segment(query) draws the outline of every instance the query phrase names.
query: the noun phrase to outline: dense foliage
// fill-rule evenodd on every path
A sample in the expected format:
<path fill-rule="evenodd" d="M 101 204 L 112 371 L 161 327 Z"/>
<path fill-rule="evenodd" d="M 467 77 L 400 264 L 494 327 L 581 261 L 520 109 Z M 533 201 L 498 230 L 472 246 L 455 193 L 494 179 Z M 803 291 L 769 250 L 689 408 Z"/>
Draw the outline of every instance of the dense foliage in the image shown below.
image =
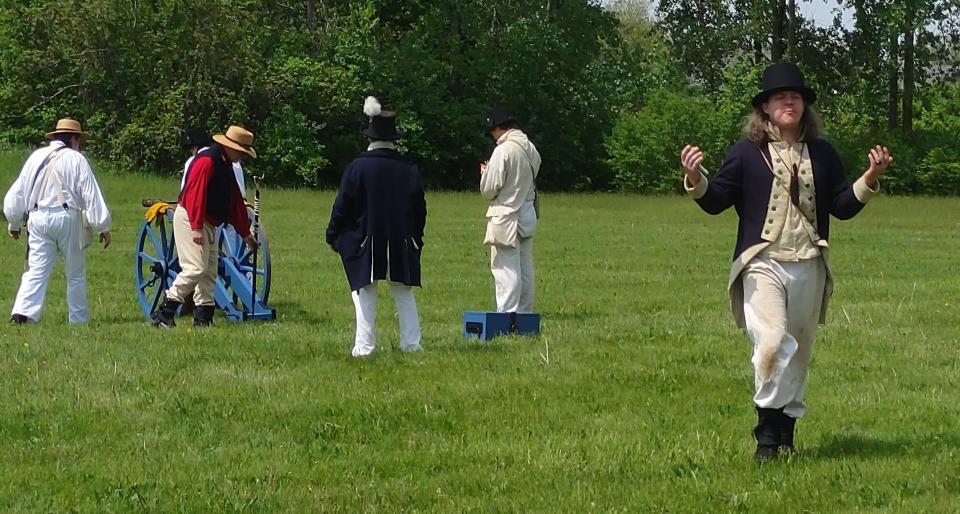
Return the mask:
<path fill-rule="evenodd" d="M 820 92 L 828 133 L 852 171 L 861 168 L 865 146 L 875 142 L 893 144 L 898 162 L 889 181 L 892 192 L 959 193 L 957 135 L 960 131 L 960 93 L 956 84 L 956 0 L 875 0 L 854 2 L 856 26 L 822 28 L 796 17 L 769 35 L 766 27 L 784 13 L 777 2 L 663 0 L 656 13 L 642 0 L 597 1 L 549 0 L 347 0 L 341 1 L 167 0 L 144 2 L 34 0 L 30 2 L 0 1 L 0 139 L 37 144 L 56 118 L 68 115 L 82 119 L 99 140 L 88 149 L 121 165 L 174 174 L 184 156 L 179 141 L 185 128 L 199 124 L 218 131 L 235 122 L 254 130 L 260 158 L 248 166 L 277 185 L 334 186 L 345 163 L 363 147 L 361 103 L 371 93 L 399 112 L 406 150 L 421 162 L 428 184 L 436 188 L 473 188 L 478 166 L 493 146 L 482 134 L 483 112 L 498 103 L 515 112 L 545 157 L 542 188 L 661 192 L 677 190 L 678 148 L 690 141 L 708 148 L 708 164 L 718 165 L 724 148 L 737 138 L 747 99 L 755 91 L 759 69 L 778 56 L 800 62 Z"/>

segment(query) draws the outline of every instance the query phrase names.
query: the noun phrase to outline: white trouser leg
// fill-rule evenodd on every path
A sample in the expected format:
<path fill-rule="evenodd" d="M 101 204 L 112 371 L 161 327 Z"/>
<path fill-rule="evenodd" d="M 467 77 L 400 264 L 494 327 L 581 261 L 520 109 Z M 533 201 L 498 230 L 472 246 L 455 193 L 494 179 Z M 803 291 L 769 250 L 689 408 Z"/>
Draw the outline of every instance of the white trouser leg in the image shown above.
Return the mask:
<path fill-rule="evenodd" d="M 205 223 L 203 228 L 204 236 L 204 244 L 198 246 L 192 239 L 192 229 L 185 209 L 178 206 L 175 211 L 173 225 L 179 262 L 181 266 L 181 270 L 166 294 L 167 299 L 182 303 L 190 295 L 199 290 L 205 292 L 194 296 L 196 305 L 211 305 L 215 303 L 211 295 L 207 292 L 206 285 L 202 288 L 198 287 L 201 281 L 209 279 L 211 270 L 215 277 L 216 267 L 208 271 L 210 253 L 218 251 L 212 247 L 215 238 L 213 225 Z"/>
<path fill-rule="evenodd" d="M 356 327 L 355 344 L 351 354 L 355 357 L 362 357 L 370 355 L 374 352 L 376 345 L 376 310 L 378 290 L 377 282 L 374 282 L 352 293 L 356 314 Z"/>
<path fill-rule="evenodd" d="M 205 244 L 209 246 L 204 252 L 205 261 L 203 274 L 201 275 L 194 292 L 194 305 L 199 306 L 215 306 L 215 287 L 218 274 L 219 254 L 219 229 L 210 224 L 204 223 L 204 236 Z"/>
<path fill-rule="evenodd" d="M 59 247 L 65 258 L 66 293 L 68 308 L 68 321 L 72 324 L 85 323 L 89 321 L 89 314 L 87 298 L 87 285 L 85 269 L 85 250 L 80 247 L 80 211 L 71 210 L 69 219 L 65 225 L 58 242 Z"/>
<path fill-rule="evenodd" d="M 499 246 L 491 246 L 491 270 L 495 283 L 496 307 L 498 312 L 516 312 L 519 307 L 521 292 L 521 261 L 519 248 L 515 248 Z"/>
<path fill-rule="evenodd" d="M 764 408 L 785 408 L 784 412 L 795 418 L 802 417 L 805 411 L 803 399 L 809 363 L 820 311 L 826 275 L 822 260 L 818 258 L 794 262 L 783 262 L 758 257 L 743 271 L 744 309 L 747 331 L 753 343 L 752 361 L 755 369 L 755 405 Z"/>
<path fill-rule="evenodd" d="M 517 312 L 534 312 L 535 288 L 535 277 L 533 257 L 533 237 L 529 238 L 521 238 L 519 243 L 520 263 L 520 278 L 521 286 Z"/>
<path fill-rule="evenodd" d="M 398 312 L 400 332 L 400 347 L 402 351 L 418 351 L 422 350 L 421 343 L 421 335 L 418 315 L 416 303 L 413 293 L 413 288 L 400 283 L 390 282 L 390 289 Z"/>
<path fill-rule="evenodd" d="M 39 321 L 42 315 L 44 300 L 50 276 L 58 259 L 58 243 L 61 223 L 57 223 L 57 217 L 46 211 L 35 211 L 30 213 L 27 229 L 29 234 L 27 244 L 28 244 L 27 269 L 23 274 L 11 314 L 19 314 L 27 317 L 35 321 Z"/>

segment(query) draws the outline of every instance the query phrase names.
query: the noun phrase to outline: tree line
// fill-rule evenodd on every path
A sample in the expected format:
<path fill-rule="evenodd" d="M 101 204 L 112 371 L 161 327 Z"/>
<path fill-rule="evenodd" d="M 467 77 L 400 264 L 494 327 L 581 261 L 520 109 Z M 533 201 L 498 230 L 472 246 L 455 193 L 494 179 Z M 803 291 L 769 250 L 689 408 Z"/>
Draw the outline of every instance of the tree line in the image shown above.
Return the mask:
<path fill-rule="evenodd" d="M 817 26 L 799 14 L 795 0 L 663 0 L 654 6 L 642 0 L 585 1 L 563 0 L 155 0 L 147 2 L 37 0 L 0 2 L 0 139 L 36 145 L 58 116 L 78 116 L 97 138 L 88 151 L 124 168 L 174 174 L 183 158 L 180 139 L 185 129 L 196 124 L 218 131 L 235 122 L 255 131 L 259 158 L 249 165 L 274 185 L 334 187 L 346 162 L 364 148 L 362 100 L 371 93 L 398 112 L 405 150 L 420 161 L 426 182 L 434 188 L 474 188 L 479 164 L 493 147 L 483 133 L 483 114 L 490 105 L 501 104 L 517 116 L 545 158 L 540 186 L 547 189 L 676 192 L 679 186 L 678 148 L 695 140 L 707 150 L 709 164 L 719 165 L 723 150 L 735 140 L 763 66 L 782 59 L 798 62 L 818 92 L 828 134 L 853 174 L 861 170 L 865 145 L 880 142 L 896 148 L 897 163 L 885 183 L 890 192 L 960 194 L 960 89 L 958 85 L 960 2 L 956 0 L 845 0 L 837 7 L 853 14 L 854 25 Z"/>

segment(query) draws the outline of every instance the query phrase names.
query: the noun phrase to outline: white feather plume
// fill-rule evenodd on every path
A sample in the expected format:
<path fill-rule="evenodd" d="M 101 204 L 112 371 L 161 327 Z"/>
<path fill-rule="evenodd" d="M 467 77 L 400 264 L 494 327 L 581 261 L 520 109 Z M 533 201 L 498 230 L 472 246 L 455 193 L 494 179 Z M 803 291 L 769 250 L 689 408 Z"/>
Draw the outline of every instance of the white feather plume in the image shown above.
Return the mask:
<path fill-rule="evenodd" d="M 380 115 L 382 111 L 382 107 L 380 103 L 374 96 L 369 96 L 365 99 L 363 111 L 370 118 Z"/>

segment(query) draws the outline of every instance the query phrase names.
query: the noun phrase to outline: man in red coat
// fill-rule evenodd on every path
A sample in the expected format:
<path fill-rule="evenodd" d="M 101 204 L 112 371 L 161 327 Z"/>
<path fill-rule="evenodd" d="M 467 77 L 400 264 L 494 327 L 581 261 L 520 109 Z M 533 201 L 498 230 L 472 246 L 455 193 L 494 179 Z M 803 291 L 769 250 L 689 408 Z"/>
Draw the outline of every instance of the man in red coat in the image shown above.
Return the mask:
<path fill-rule="evenodd" d="M 217 274 L 219 253 L 216 228 L 223 223 L 231 224 L 251 249 L 257 248 L 257 242 L 249 232 L 250 224 L 244 200 L 234 176 L 233 163 L 240 161 L 243 156 L 257 157 L 252 145 L 253 134 L 241 127 L 231 126 L 225 134 L 215 134 L 209 147 L 199 152 L 190 164 L 174 217 L 173 225 L 181 271 L 167 292 L 164 306 L 152 316 L 152 325 L 164 328 L 175 327 L 174 319 L 179 308 L 190 294 L 195 299 L 194 326 L 207 326 L 212 324 L 215 304 L 214 291 Z"/>

